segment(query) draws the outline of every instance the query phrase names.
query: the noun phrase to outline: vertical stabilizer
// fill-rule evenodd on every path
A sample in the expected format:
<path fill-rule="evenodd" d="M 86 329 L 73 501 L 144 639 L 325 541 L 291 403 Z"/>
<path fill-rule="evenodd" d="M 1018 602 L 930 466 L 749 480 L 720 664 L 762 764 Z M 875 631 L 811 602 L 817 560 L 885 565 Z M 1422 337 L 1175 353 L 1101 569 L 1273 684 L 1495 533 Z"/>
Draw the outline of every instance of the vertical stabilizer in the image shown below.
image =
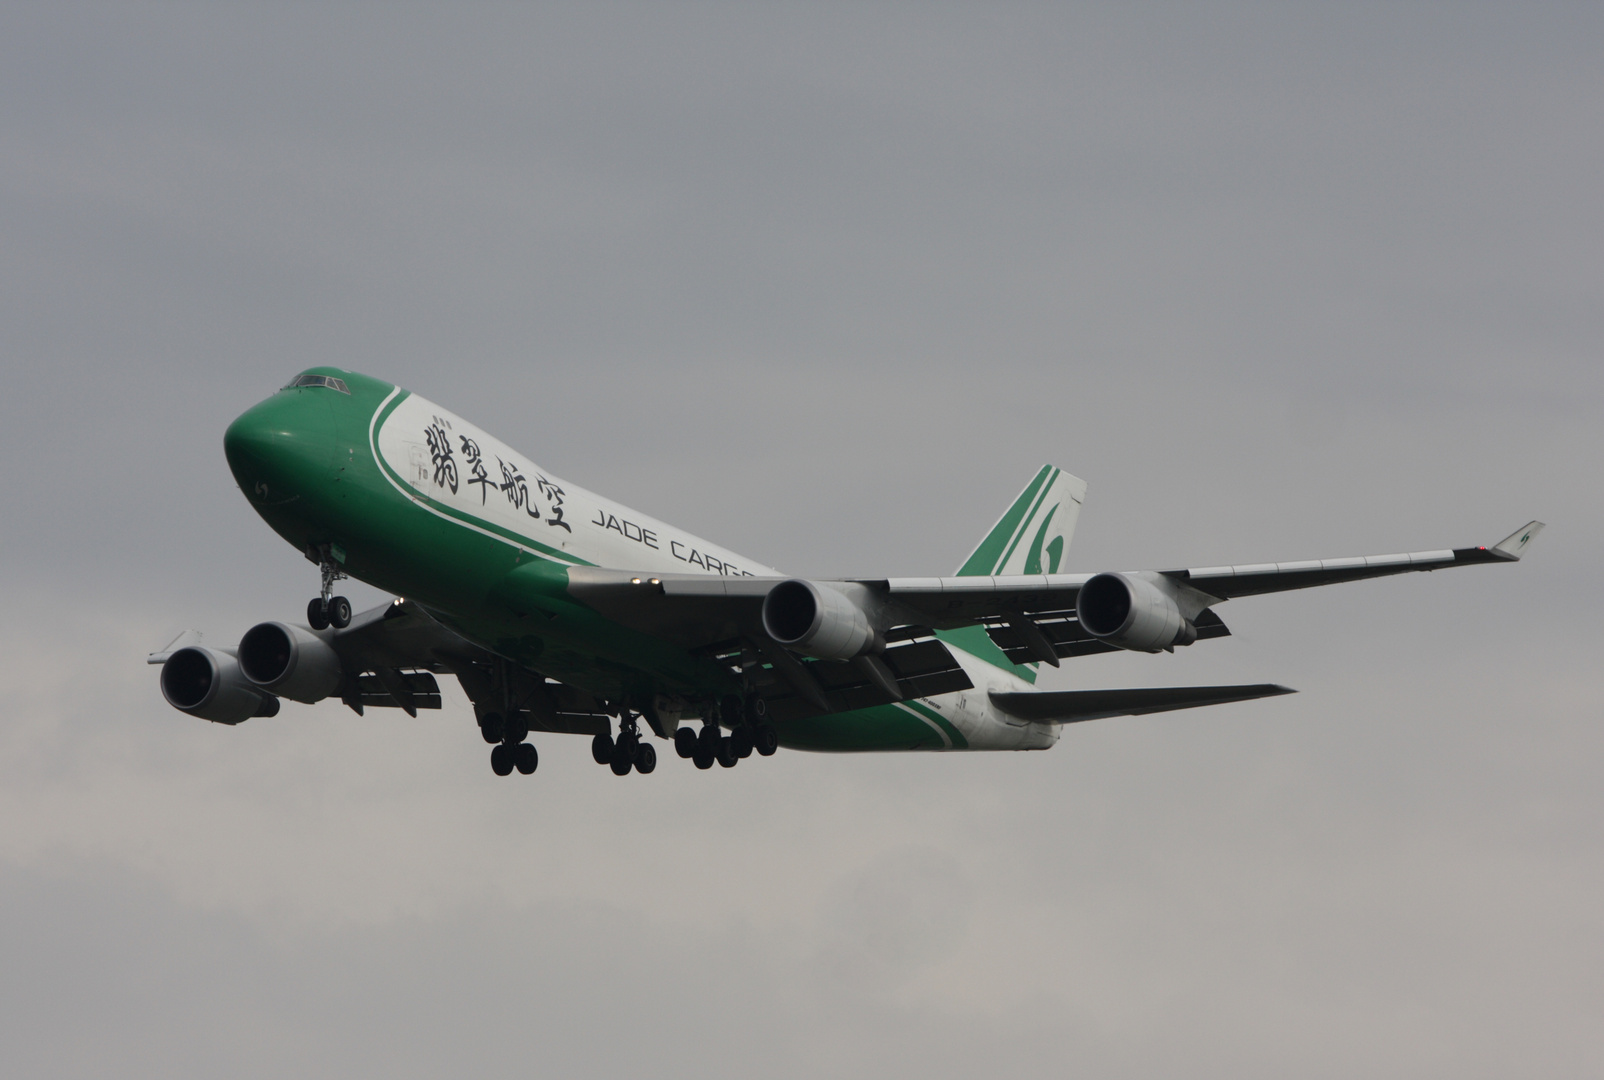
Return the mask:
<path fill-rule="evenodd" d="M 1042 574 L 1059 572 L 1068 549 L 1086 491 L 1085 481 L 1050 465 L 1044 465 L 955 573 L 959 576 Z"/>

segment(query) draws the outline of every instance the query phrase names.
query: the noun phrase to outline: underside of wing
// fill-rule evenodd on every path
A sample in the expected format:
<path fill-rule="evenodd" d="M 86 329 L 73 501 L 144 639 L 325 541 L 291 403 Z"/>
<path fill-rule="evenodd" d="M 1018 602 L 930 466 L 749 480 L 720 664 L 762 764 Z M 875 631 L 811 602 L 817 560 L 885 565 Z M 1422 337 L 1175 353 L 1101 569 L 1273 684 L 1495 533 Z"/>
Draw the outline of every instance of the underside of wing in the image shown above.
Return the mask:
<path fill-rule="evenodd" d="M 830 712 L 968 688 L 969 679 L 936 632 L 982 627 L 1007 664 L 1059 663 L 1062 658 L 1121 650 L 1158 652 L 1231 633 L 1212 606 L 1232 598 L 1412 572 L 1518 560 L 1543 525 L 1533 521 L 1495 546 L 1294 562 L 1089 574 L 1034 574 L 804 581 L 797 579 L 647 573 L 591 567 L 566 567 L 568 594 L 619 624 L 719 660 L 734 675 L 786 710 Z M 1158 706 L 1172 709 L 1213 702 L 1207 698 Z"/>
<path fill-rule="evenodd" d="M 1275 684 L 1246 684 L 1239 685 L 1002 693 L 992 692 L 989 698 L 998 709 L 1022 719 L 1053 723 L 1071 723 L 1116 716 L 1137 715 L 1249 700 L 1294 693 L 1291 688 Z"/>

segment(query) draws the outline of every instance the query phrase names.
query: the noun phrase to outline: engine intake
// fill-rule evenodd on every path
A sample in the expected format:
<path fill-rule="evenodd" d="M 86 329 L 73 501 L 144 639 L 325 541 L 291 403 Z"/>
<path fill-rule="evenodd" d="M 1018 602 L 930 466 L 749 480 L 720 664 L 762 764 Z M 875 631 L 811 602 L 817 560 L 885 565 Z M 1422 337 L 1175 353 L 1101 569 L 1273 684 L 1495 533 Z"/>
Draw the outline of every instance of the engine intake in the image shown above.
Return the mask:
<path fill-rule="evenodd" d="M 277 622 L 264 622 L 249 629 L 241 640 L 238 651 L 240 668 L 249 682 L 276 695 L 305 703 L 314 703 L 336 693 L 342 680 L 343 666 L 338 655 L 323 637 L 306 628 Z"/>
<path fill-rule="evenodd" d="M 279 707 L 278 698 L 259 690 L 246 679 L 235 657 L 192 645 L 175 651 L 163 664 L 160 676 L 161 691 L 168 703 L 185 713 L 214 722 L 233 725 L 255 716 L 275 716 Z"/>
<path fill-rule="evenodd" d="M 765 597 L 762 609 L 763 626 L 768 635 L 782 645 L 820 659 L 847 660 L 867 652 L 874 647 L 877 637 L 864 610 L 841 592 L 803 579 L 791 579 L 774 586 Z"/>
<path fill-rule="evenodd" d="M 1175 600 L 1152 582 L 1120 573 L 1103 573 L 1093 577 L 1082 586 L 1077 597 L 1076 610 L 1081 626 L 1093 636 L 1124 649 L 1153 652 L 1169 647 L 1191 644 L 1197 637 L 1196 628 L 1182 614 Z"/>

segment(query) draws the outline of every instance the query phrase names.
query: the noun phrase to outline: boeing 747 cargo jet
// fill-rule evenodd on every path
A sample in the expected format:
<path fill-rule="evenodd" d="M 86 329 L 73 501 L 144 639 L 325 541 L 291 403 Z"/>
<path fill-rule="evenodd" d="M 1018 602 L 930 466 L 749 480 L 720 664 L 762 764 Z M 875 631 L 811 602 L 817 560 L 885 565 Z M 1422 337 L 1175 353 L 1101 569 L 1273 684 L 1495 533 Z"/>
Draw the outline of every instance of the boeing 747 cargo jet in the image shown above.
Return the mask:
<path fill-rule="evenodd" d="M 531 731 L 590 735 L 595 760 L 619 776 L 656 769 L 655 735 L 700 769 L 732 767 L 755 751 L 1047 750 L 1065 723 L 1239 701 L 1292 692 L 1275 684 L 1043 691 L 1034 686 L 1039 665 L 1116 649 L 1157 653 L 1230 634 L 1215 608 L 1229 599 L 1407 572 L 1518 560 L 1543 526 L 1534 520 L 1494 546 L 1279 563 L 1085 574 L 1061 572 L 1086 488 L 1081 479 L 1044 465 L 951 577 L 810 580 L 792 577 L 552 476 L 522 454 L 438 405 L 380 380 L 334 368 L 312 368 L 234 421 L 223 438 L 228 463 L 252 509 L 321 571 L 321 588 L 301 623 L 270 621 L 251 627 L 235 647 L 217 647 L 191 630 L 151 657 L 167 702 L 190 715 L 226 725 L 277 714 L 282 699 L 307 704 L 335 698 L 359 714 L 368 708 L 440 709 L 439 675 L 454 675 L 470 700 L 496 775 L 533 774 L 539 762 Z M 335 584 L 349 576 L 397 597 L 356 615 Z"/>

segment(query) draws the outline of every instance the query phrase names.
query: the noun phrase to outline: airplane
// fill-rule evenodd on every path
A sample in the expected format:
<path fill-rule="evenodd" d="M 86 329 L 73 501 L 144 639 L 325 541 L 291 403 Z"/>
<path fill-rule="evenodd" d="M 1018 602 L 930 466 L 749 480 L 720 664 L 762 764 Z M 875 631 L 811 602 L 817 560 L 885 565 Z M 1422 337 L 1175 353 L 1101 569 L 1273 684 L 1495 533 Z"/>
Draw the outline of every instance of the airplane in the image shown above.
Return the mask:
<path fill-rule="evenodd" d="M 442 407 L 382 380 L 332 367 L 313 367 L 237 418 L 224 433 L 224 454 L 243 495 L 267 524 L 319 568 L 321 587 L 301 623 L 266 621 L 251 627 L 234 647 L 214 646 L 191 630 L 151 656 L 165 700 L 184 713 L 227 726 L 277 714 L 282 700 L 311 704 L 334 698 L 361 715 L 366 708 L 441 709 L 440 675 L 455 676 L 472 705 L 495 775 L 532 774 L 539 764 L 530 732 L 590 735 L 594 760 L 620 776 L 655 771 L 655 736 L 702 770 L 788 749 L 830 752 L 1040 750 L 1055 746 L 1063 724 L 1242 701 L 1295 692 L 1278 684 L 1054 690 L 1036 688 L 1039 665 L 1113 651 L 1168 652 L 1231 633 L 1214 608 L 1230 599 L 1401 573 L 1519 560 L 1544 524 L 1535 520 L 1496 544 L 1378 556 L 1149 571 L 1062 572 L 1086 489 L 1084 481 L 1050 465 L 1038 471 L 952 576 L 824 580 L 796 578 L 557 478 L 514 449 Z M 359 614 L 334 588 L 344 578 L 365 581 L 396 598 Z"/>

